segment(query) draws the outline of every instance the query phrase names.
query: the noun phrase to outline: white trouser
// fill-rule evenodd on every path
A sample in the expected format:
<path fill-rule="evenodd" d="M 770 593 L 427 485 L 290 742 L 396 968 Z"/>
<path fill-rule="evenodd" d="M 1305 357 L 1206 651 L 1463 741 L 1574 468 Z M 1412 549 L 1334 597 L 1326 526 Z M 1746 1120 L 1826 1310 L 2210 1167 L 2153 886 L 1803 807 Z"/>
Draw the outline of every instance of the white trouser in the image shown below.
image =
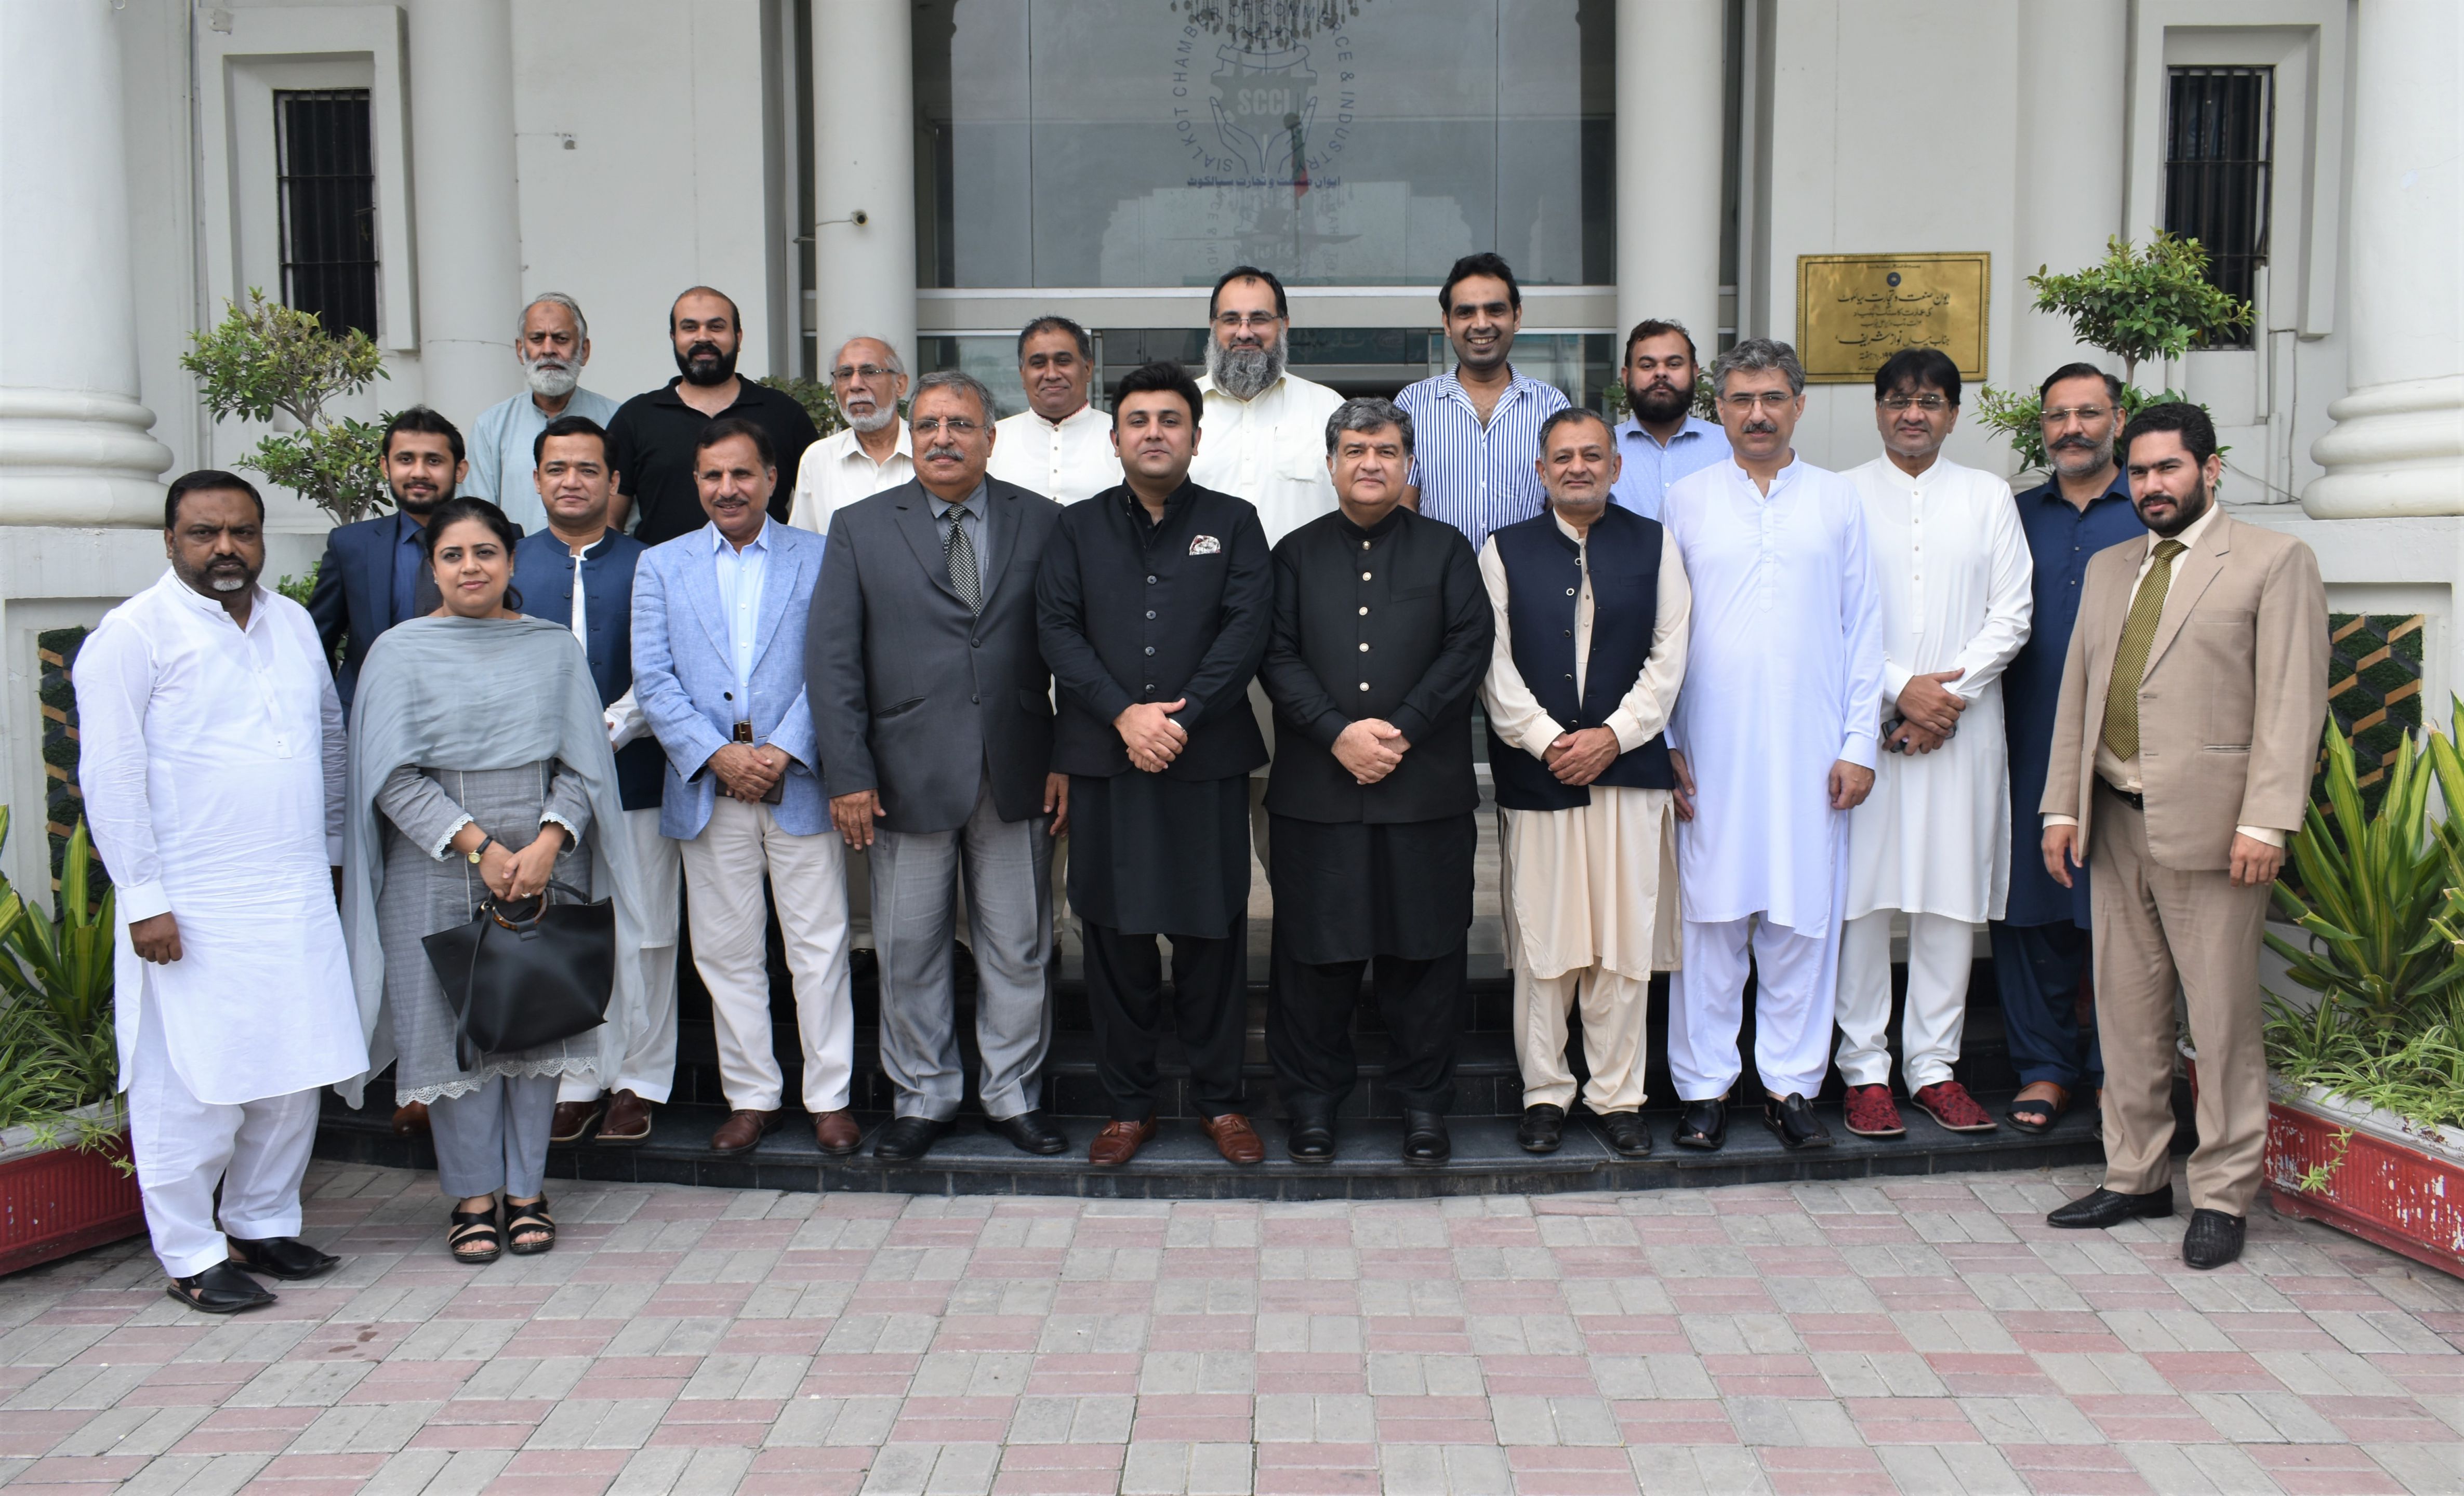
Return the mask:
<path fill-rule="evenodd" d="M 176 1071 L 165 1047 L 163 1021 L 148 992 L 127 1090 L 132 1147 L 152 1247 L 164 1268 L 173 1277 L 189 1277 L 229 1257 L 226 1237 L 216 1225 L 214 1187 L 221 1182 L 221 1221 L 231 1234 L 247 1241 L 297 1236 L 301 1228 L 300 1184 L 312 1151 L 319 1093 L 315 1089 L 236 1104 L 209 1103 L 196 1098 Z"/>
<path fill-rule="evenodd" d="M 1738 1044 L 1749 944 L 1757 985 L 1755 1065 L 1763 1086 L 1773 1095 L 1815 1096 L 1826 1073 L 1838 962 L 1837 925 L 1822 932 L 1801 933 L 1756 917 L 1721 922 L 1683 921 L 1683 967 L 1671 975 L 1669 1053 L 1672 1075 L 1682 1099 L 1688 1101 L 1725 1097 L 1742 1073 Z"/>
<path fill-rule="evenodd" d="M 1576 1087 L 1567 1057 L 1568 1011 L 1580 1003 L 1583 1051 L 1590 1075 L 1582 1090 L 1583 1100 L 1595 1115 L 1638 1111 L 1644 1102 L 1648 981 L 1628 978 L 1600 965 L 1539 979 L 1519 966 L 1514 971 L 1514 1021 L 1524 1105 L 1572 1106 Z"/>
<path fill-rule="evenodd" d="M 1950 1078 L 1960 1050 L 1976 925 L 1944 916 L 1911 912 L 1909 920 L 1908 981 L 1901 1030 L 1901 1060 L 1903 1082 L 1910 1094 Z M 1891 1060 L 1884 1041 L 1892 1001 L 1891 926 L 1895 911 L 1883 909 L 1848 921 L 1843 934 L 1837 1011 L 1840 1038 L 1835 1057 L 1843 1077 L 1852 1087 L 1887 1084 Z"/>
<path fill-rule="evenodd" d="M 645 992 L 645 1020 L 620 1063 L 615 1087 L 606 1089 L 600 1078 L 588 1073 L 568 1073 L 559 1081 L 558 1102 L 593 1100 L 605 1089 L 629 1090 L 648 1102 L 665 1103 L 671 1091 L 677 1046 L 676 990 L 677 944 L 672 935 L 659 943 L 644 945 L 638 952 Z M 678 843 L 658 834 L 658 809 L 627 811 L 635 855 L 637 882 L 655 929 L 671 932 L 681 886 L 681 855 Z"/>
<path fill-rule="evenodd" d="M 768 873 L 793 982 L 803 1059 L 803 1100 L 814 1115 L 848 1107 L 853 1041 L 844 843 L 833 829 L 812 835 L 794 835 L 777 828 L 771 808 L 719 794 L 702 834 L 682 844 L 689 925 L 696 969 L 711 995 L 723 1090 L 732 1110 L 774 1111 L 781 1108 L 784 1078 L 773 1050 L 763 878 Z"/>

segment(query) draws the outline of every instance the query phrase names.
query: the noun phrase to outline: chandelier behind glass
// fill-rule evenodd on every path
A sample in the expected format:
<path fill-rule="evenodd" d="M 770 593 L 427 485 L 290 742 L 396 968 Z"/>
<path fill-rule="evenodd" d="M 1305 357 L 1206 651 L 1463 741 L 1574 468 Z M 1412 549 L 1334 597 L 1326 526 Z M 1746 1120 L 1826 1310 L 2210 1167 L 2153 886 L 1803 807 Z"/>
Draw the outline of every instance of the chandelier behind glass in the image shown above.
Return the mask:
<path fill-rule="evenodd" d="M 1227 35 L 1236 47 L 1251 51 L 1281 50 L 1323 29 L 1331 31 L 1358 14 L 1364 0 L 1171 0 L 1171 10 L 1187 15 L 1191 23 L 1210 33 Z"/>

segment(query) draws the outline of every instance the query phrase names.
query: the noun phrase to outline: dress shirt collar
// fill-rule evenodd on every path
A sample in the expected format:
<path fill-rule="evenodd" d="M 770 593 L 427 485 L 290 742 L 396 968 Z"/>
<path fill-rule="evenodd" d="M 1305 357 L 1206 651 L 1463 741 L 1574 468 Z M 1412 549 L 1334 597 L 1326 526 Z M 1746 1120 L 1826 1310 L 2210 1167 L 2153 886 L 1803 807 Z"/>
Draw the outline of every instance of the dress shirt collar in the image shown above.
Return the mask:
<path fill-rule="evenodd" d="M 1287 367 L 1286 372 L 1281 374 L 1256 396 L 1244 401 L 1217 385 L 1210 375 L 1201 375 L 1198 381 L 1202 396 L 1221 394 L 1236 406 L 1251 407 L 1263 405 L 1284 389 L 1289 377 Z"/>
<path fill-rule="evenodd" d="M 572 551 L 570 544 L 555 534 L 552 530 L 544 531 L 563 553 L 566 557 L 592 560 L 599 558 L 607 549 L 610 543 L 619 532 L 611 526 L 600 538 L 577 553 Z"/>
<path fill-rule="evenodd" d="M 2190 553 L 2198 549 L 2201 539 L 2213 526 L 2220 512 L 2220 506 L 2211 498 L 2206 510 L 2185 530 L 2169 537 L 2160 536 L 2152 531 L 2147 531 L 2145 555 L 2152 556 L 2155 548 L 2168 538 L 2178 542 L 2184 547 L 2183 554 Z"/>
<path fill-rule="evenodd" d="M 227 618 L 231 617 L 220 602 L 200 593 L 180 578 L 176 572 L 166 568 L 165 577 L 170 589 L 186 606 L 202 616 Z M 253 585 L 248 627 L 253 628 L 268 610 L 272 595 L 260 580 Z"/>
<path fill-rule="evenodd" d="M 1722 428 L 1714 423 L 1688 413 L 1680 429 L 1667 443 L 1662 444 L 1640 424 L 1639 419 L 1630 414 L 1616 428 L 1620 444 L 1628 439 L 1637 439 L 1650 443 L 1656 449 L 1673 450 L 1681 444 L 1698 441 Z"/>
<path fill-rule="evenodd" d="M 876 467 L 901 456 L 913 461 L 912 432 L 904 420 L 893 422 L 896 437 L 891 457 L 877 464 L 863 446 L 860 435 L 851 426 L 847 429 L 847 444 L 845 451 L 840 455 L 841 462 L 851 462 L 859 459 Z"/>
<path fill-rule="evenodd" d="M 1739 458 L 1732 451 L 1727 465 L 1732 480 L 1753 495 L 1759 501 L 1767 501 L 1792 483 L 1803 466 L 1802 459 L 1792 450 L 1789 461 L 1772 479 L 1768 492 L 1763 491 Z"/>
<path fill-rule="evenodd" d="M 1074 411 L 1057 422 L 1047 420 L 1030 406 L 1024 413 L 1035 424 L 1051 433 L 1059 433 L 1086 424 L 1091 420 L 1103 420 L 1109 423 L 1109 416 L 1095 407 L 1090 400 Z"/>
<path fill-rule="evenodd" d="M 949 515 L 953 510 L 963 510 L 973 514 L 979 524 L 986 520 L 988 484 L 981 479 L 967 498 L 954 505 L 926 488 L 926 493 L 934 518 L 937 521 Z"/>
<path fill-rule="evenodd" d="M 1456 399 L 1476 412 L 1476 406 L 1459 379 L 1460 365 L 1449 368 L 1436 378 L 1435 386 L 1440 399 Z M 1536 382 L 1523 375 L 1508 362 L 1507 386 L 1500 394 L 1491 418 L 1510 401 L 1526 395 Z"/>
<path fill-rule="evenodd" d="M 2089 504 L 2090 510 L 2109 499 L 2117 498 L 2127 504 L 2131 500 L 2126 471 L 2117 463 L 2112 478 L 2105 490 Z M 2034 499 L 2072 507 L 2061 491 L 2058 477 L 2049 475 L 2044 483 L 2022 492 L 2018 496 L 2024 499 Z"/>
<path fill-rule="evenodd" d="M 715 553 L 726 553 L 737 550 L 714 521 L 706 525 Z M 769 535 L 774 522 L 765 515 L 762 526 L 754 538 L 742 549 L 746 552 L 759 551 L 767 553 Z"/>
<path fill-rule="evenodd" d="M 1956 466 L 1937 452 L 1934 460 L 1922 473 L 1911 475 L 1899 466 L 1887 451 L 1878 459 L 1877 466 L 1886 480 L 1903 490 L 1921 494 L 1947 473 L 1956 470 Z"/>
<path fill-rule="evenodd" d="M 1391 532 L 1401 524 L 1405 507 L 1398 504 L 1375 524 L 1365 528 L 1356 524 L 1339 508 L 1333 511 L 1337 521 L 1346 534 L 1355 539 L 1375 540 Z"/>
<path fill-rule="evenodd" d="M 1154 520 L 1136 491 L 1125 482 L 1118 488 L 1127 516 L 1143 531 L 1159 531 L 1184 510 L 1192 492 L 1192 484 L 1184 477 L 1183 482 L 1166 498 L 1164 517 L 1159 521 Z"/>
<path fill-rule="evenodd" d="M 1585 543 L 1588 534 L 1578 534 L 1563 516 L 1551 506 L 1548 510 L 1559 532 L 1567 539 L 1579 547 Z"/>

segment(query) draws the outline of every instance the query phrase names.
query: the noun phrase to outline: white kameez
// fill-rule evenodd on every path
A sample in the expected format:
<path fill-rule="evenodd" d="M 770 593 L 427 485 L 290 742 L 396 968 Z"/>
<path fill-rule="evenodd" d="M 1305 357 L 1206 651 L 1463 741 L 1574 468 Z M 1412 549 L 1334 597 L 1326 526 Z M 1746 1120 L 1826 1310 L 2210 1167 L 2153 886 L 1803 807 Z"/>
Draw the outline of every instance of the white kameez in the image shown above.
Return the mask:
<path fill-rule="evenodd" d="M 1662 520 L 1683 559 L 1694 600 L 1684 686 L 1671 722 L 1670 745 L 1683 752 L 1697 789 L 1695 818 L 1679 828 L 1677 856 L 1686 921 L 1724 923 L 1758 915 L 1793 930 L 1816 934 L 1834 923 L 1844 860 L 1845 814 L 1831 810 L 1827 786 L 1831 766 L 1840 760 L 1871 769 L 1877 759 L 1882 676 L 1880 607 L 1860 499 L 1846 478 L 1796 459 L 1779 472 L 1767 497 L 1733 460 L 1680 479 L 1668 491 Z"/>
<path fill-rule="evenodd" d="M 1850 815 L 1849 919 L 1884 909 L 1937 915 L 1973 924 L 2002 918 L 2008 894 L 2012 837 L 2001 676 L 2028 638 L 2033 608 L 2031 553 L 2009 486 L 1992 475 L 1938 459 L 1924 474 L 1911 478 L 1884 456 L 1846 474 L 1860 494 L 1881 599 L 1884 662 L 1881 712 L 1892 716 L 1899 694 L 1915 675 L 1958 669 L 1965 673 L 1946 687 L 1967 702 L 1952 738 L 1930 754 L 1882 754 L 1872 794 Z"/>
<path fill-rule="evenodd" d="M 111 611 L 84 642 L 73 667 L 80 715 L 80 783 L 93 837 L 118 890 L 115 1013 L 123 1089 L 129 1084 L 147 1009 L 164 1024 L 164 1050 L 187 1092 L 206 1104 L 235 1105 L 346 1081 L 368 1068 L 330 873 L 341 857 L 345 756 L 343 715 L 310 617 L 297 604 L 259 586 L 246 628 L 167 571 L 156 585 Z M 166 965 L 141 961 L 128 941 L 128 924 L 168 911 L 177 919 L 184 957 Z"/>

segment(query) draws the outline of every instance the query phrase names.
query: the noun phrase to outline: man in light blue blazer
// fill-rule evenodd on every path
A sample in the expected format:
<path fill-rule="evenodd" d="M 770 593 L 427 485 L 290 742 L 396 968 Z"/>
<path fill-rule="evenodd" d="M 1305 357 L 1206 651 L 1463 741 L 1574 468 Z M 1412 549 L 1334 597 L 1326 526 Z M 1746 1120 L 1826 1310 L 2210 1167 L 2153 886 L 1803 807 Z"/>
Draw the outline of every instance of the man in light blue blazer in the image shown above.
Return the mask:
<path fill-rule="evenodd" d="M 693 962 L 712 998 L 721 1079 L 731 1111 L 710 1144 L 722 1157 L 749 1152 L 782 1122 L 783 1075 L 774 1053 L 765 952 L 764 873 L 773 889 L 795 993 L 803 1057 L 803 1099 L 825 1153 L 851 1154 L 861 1139 L 849 1107 L 853 1045 L 845 853 L 825 801 L 804 683 L 805 627 L 825 545 L 824 537 L 770 521 L 765 510 L 777 482 L 776 457 L 765 429 L 744 419 L 718 419 L 702 429 L 694 454 L 694 480 L 709 525 L 652 548 L 640 560 L 632 590 L 634 696 L 667 757 L 660 832 L 681 843 Z"/>

